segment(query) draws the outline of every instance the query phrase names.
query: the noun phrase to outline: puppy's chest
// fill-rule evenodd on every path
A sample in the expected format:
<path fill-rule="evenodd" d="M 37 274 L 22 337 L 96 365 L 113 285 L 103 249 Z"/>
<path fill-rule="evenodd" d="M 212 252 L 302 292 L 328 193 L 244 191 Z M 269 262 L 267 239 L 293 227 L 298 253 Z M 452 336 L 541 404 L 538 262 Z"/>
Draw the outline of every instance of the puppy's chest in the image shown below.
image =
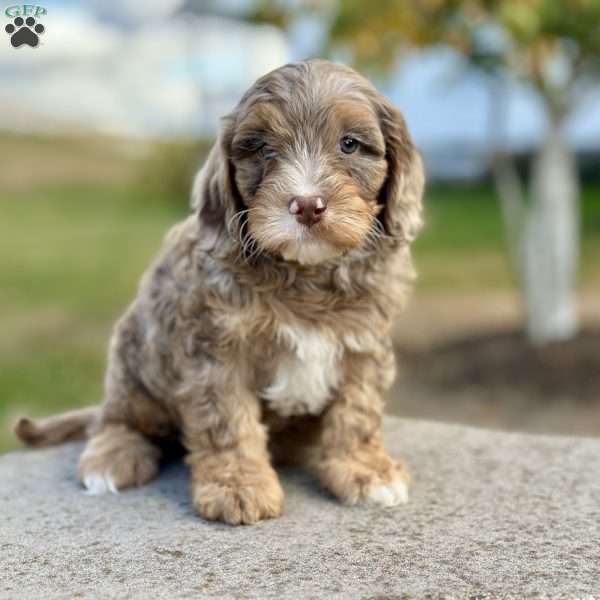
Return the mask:
<path fill-rule="evenodd" d="M 274 361 L 267 378 L 269 383 L 260 389 L 258 394 L 267 404 L 269 408 L 281 416 L 316 415 L 320 414 L 329 402 L 341 381 L 344 344 L 330 332 L 294 326 L 283 325 L 278 328 L 277 342 L 278 350 L 275 354 Z"/>

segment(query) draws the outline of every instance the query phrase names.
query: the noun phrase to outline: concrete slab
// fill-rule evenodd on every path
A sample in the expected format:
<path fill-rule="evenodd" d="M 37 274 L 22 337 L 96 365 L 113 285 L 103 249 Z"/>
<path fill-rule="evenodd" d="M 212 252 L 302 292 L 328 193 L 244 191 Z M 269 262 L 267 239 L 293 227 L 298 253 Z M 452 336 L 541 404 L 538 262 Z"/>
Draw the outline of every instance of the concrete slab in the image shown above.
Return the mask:
<path fill-rule="evenodd" d="M 392 509 L 344 507 L 325 495 L 309 477 L 297 470 L 281 471 L 287 501 L 285 517 L 241 529 L 203 521 L 193 513 L 188 497 L 188 475 L 182 463 L 167 466 L 158 480 L 145 488 L 102 497 L 84 496 L 74 476 L 80 445 L 13 453 L 0 457 L 0 598 L 31 598 L 48 600 L 58 598 L 279 598 L 585 598 L 600 597 L 600 440 L 530 436 L 387 418 L 385 427 L 387 444 L 392 454 L 404 457 L 415 479 L 410 504 Z"/>

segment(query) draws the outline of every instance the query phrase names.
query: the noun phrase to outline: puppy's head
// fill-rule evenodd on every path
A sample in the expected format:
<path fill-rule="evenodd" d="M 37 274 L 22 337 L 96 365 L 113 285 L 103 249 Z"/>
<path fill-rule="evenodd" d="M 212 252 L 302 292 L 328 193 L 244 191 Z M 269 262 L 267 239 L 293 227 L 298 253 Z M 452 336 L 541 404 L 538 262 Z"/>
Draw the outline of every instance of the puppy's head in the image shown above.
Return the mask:
<path fill-rule="evenodd" d="M 250 241 L 256 251 L 267 252 L 304 264 L 314 264 L 339 257 L 358 247 L 368 248 L 375 239 L 385 237 L 404 244 L 412 241 L 420 225 L 423 172 L 420 158 L 413 145 L 401 115 L 369 82 L 351 69 L 320 60 L 313 60 L 282 67 L 259 79 L 244 96 L 233 113 L 226 117 L 223 131 L 195 185 L 194 201 L 206 220 L 225 222 L 232 231 L 244 224 L 246 242 Z"/>

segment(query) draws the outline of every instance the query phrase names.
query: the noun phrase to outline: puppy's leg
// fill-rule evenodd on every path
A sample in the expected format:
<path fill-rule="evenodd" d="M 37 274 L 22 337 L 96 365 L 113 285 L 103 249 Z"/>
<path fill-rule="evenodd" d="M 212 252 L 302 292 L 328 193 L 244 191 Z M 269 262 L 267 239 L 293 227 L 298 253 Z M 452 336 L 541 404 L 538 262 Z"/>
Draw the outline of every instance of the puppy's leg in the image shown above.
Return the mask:
<path fill-rule="evenodd" d="M 79 475 L 81 481 L 91 494 L 96 494 L 110 491 L 114 492 L 127 487 L 142 486 L 158 474 L 161 450 L 149 440 L 163 438 L 174 433 L 171 417 L 165 407 L 142 386 L 127 363 L 127 358 L 139 356 L 132 349 L 131 336 L 122 334 L 128 332 L 128 322 L 123 321 L 112 343 L 105 385 L 105 399 L 100 408 L 98 420 L 90 433 L 90 437 L 79 463 Z"/>
<path fill-rule="evenodd" d="M 401 463 L 390 458 L 383 446 L 381 427 L 383 405 L 381 385 L 394 377 L 387 372 L 379 374 L 382 364 L 376 365 L 373 356 L 360 359 L 354 357 L 345 382 L 333 403 L 322 417 L 322 429 L 317 457 L 310 466 L 315 470 L 323 486 L 346 504 L 354 504 L 361 501 L 387 506 L 393 506 L 407 501 L 409 477 Z"/>
<path fill-rule="evenodd" d="M 197 511 L 208 520 L 219 520 L 231 524 L 253 524 L 262 519 L 280 516 L 283 509 L 283 492 L 276 474 L 270 463 L 267 447 L 267 436 L 265 428 L 260 422 L 260 408 L 258 400 L 236 378 L 235 374 L 213 369 L 210 375 L 210 381 L 191 391 L 180 407 L 184 436 L 184 443 L 189 452 L 186 462 L 190 465 L 192 473 L 192 501 Z"/>
<path fill-rule="evenodd" d="M 124 424 L 105 424 L 89 440 L 79 462 L 79 478 L 90 494 L 101 494 L 109 491 L 115 493 L 121 489 L 134 486 L 140 486 L 148 482 L 158 474 L 161 453 L 160 449 L 149 441 L 143 434 Z"/>

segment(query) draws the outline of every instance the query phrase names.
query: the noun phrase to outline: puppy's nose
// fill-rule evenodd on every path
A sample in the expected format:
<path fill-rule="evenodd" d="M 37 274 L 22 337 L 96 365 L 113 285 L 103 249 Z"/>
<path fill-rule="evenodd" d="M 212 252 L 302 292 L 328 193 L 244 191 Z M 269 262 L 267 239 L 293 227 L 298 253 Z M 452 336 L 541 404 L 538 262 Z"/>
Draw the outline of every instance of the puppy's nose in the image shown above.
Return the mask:
<path fill-rule="evenodd" d="M 290 214 L 295 215 L 298 222 L 309 227 L 315 224 L 321 220 L 323 214 L 327 208 L 327 204 L 324 198 L 320 196 L 296 196 L 291 199 L 288 206 Z"/>

